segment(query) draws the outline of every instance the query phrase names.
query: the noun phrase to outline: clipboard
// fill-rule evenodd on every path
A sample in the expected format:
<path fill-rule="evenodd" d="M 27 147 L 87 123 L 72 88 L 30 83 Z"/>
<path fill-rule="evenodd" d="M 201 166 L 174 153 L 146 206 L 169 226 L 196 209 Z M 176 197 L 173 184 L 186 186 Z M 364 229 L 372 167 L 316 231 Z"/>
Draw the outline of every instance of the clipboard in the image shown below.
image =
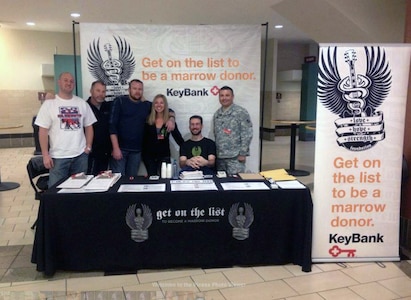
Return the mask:
<path fill-rule="evenodd" d="M 238 175 L 239 175 L 241 179 L 246 180 L 265 180 L 265 178 L 259 174 L 257 173 L 238 173 Z"/>

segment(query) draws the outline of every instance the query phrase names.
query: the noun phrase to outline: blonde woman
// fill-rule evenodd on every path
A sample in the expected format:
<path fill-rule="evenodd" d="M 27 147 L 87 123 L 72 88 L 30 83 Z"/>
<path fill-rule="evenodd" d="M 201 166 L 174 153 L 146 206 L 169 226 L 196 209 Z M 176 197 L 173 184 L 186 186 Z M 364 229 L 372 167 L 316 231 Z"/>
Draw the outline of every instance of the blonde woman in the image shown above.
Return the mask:
<path fill-rule="evenodd" d="M 169 143 L 170 133 L 178 145 L 180 146 L 184 141 L 181 134 L 178 129 L 177 124 L 175 124 L 175 130 L 168 132 L 165 125 L 169 117 L 169 111 L 167 99 L 164 95 L 159 94 L 154 97 L 152 104 L 151 111 L 147 119 L 147 123 L 145 124 L 145 128 L 143 146 L 143 160 L 147 170 L 148 176 L 156 175 L 160 175 L 160 171 L 161 163 L 164 162 L 170 163 L 170 147 Z"/>

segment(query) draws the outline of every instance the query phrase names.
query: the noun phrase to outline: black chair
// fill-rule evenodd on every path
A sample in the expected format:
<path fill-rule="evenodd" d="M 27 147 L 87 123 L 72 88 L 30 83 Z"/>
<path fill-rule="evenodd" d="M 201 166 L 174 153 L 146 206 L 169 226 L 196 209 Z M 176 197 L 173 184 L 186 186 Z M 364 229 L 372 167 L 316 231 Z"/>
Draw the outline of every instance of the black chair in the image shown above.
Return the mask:
<path fill-rule="evenodd" d="M 27 170 L 30 183 L 33 188 L 35 192 L 35 199 L 41 201 L 42 195 L 43 192 L 48 189 L 49 170 L 44 166 L 42 156 L 33 156 L 29 161 L 27 165 Z M 37 219 L 31 227 L 31 230 L 35 228 L 37 223 Z"/>

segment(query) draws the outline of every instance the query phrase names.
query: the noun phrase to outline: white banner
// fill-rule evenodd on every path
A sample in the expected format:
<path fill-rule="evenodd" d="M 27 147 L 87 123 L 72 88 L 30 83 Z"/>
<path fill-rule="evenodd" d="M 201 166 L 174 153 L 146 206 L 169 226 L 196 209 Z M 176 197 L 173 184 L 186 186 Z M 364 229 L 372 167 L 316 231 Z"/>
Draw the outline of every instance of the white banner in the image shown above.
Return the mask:
<path fill-rule="evenodd" d="M 353 45 L 342 44 L 338 45 L 320 45 L 318 84 L 314 192 L 313 261 L 382 261 L 399 260 L 399 226 L 404 123 L 411 49 L 411 45 Z"/>
<path fill-rule="evenodd" d="M 218 98 L 218 88 L 227 85 L 233 88 L 235 97 L 233 101 L 247 109 L 252 119 L 254 133 L 250 151 L 250 156 L 247 160 L 247 169 L 256 172 L 259 166 L 260 86 L 261 25 L 200 25 L 196 26 L 176 25 L 141 25 L 80 23 L 83 90 L 88 91 L 92 82 L 98 79 L 107 82 L 107 96 L 113 98 L 120 94 L 127 94 L 128 82 L 133 79 L 141 79 L 144 83 L 144 97 L 151 101 L 157 93 L 166 95 L 170 106 L 176 113 L 176 121 L 185 139 L 189 138 L 188 122 L 191 115 L 197 114 L 202 116 L 204 120 L 203 135 L 213 139 L 211 123 L 213 114 L 220 106 Z M 177 149 L 174 145 L 171 156 L 178 158 Z"/>

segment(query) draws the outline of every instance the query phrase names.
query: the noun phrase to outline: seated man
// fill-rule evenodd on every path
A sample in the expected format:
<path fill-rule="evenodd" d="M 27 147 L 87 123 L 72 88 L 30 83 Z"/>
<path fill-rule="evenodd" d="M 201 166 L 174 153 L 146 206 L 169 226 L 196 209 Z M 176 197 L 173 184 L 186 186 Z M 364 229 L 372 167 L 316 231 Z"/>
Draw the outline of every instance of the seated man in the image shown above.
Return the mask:
<path fill-rule="evenodd" d="M 216 157 L 216 147 L 215 142 L 210 139 L 203 137 L 201 132 L 203 127 L 203 120 L 201 116 L 195 115 L 190 117 L 189 124 L 189 128 L 192 135 L 190 139 L 184 142 L 180 147 L 180 163 L 181 171 L 194 171 L 198 170 L 202 171 L 204 175 L 212 175 L 215 173 L 214 169 Z"/>

